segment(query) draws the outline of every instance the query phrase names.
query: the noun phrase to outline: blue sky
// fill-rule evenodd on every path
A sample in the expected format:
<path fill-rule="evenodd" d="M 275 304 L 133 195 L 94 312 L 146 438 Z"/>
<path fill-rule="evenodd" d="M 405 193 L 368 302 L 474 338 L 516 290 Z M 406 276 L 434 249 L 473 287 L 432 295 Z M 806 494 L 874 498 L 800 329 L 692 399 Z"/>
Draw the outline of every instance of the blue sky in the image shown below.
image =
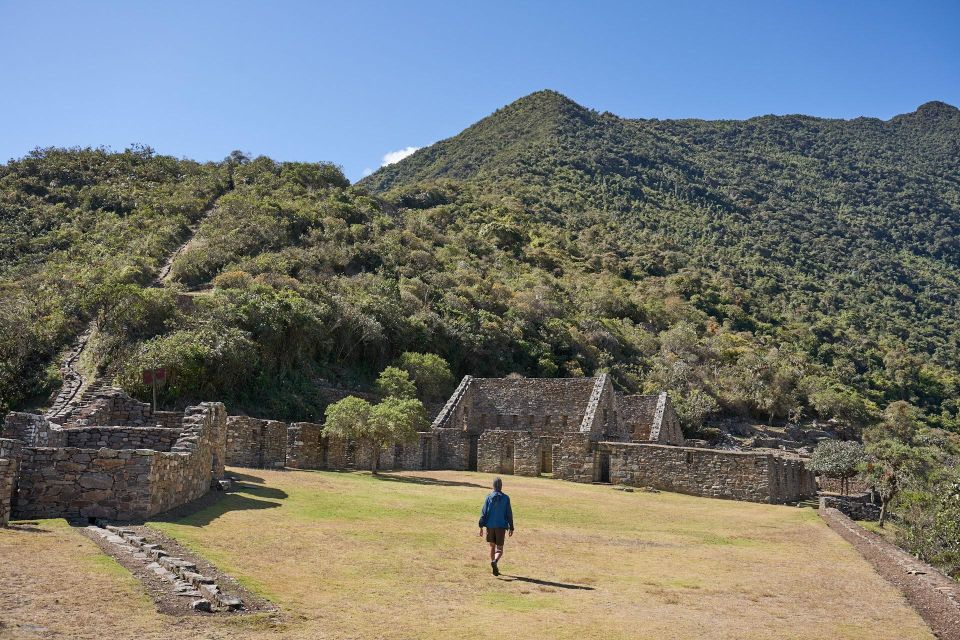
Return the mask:
<path fill-rule="evenodd" d="M 551 2 L 383 2 L 209 1 L 45 2 L 41 0 L 0 0 L 0 123 L 0 160 L 21 156 L 38 146 L 106 145 L 120 150 L 134 142 L 151 145 L 160 152 L 204 160 L 222 158 L 235 148 L 284 160 L 334 160 L 352 180 L 381 165 L 387 153 L 426 145 L 452 135 L 501 106 L 540 88 L 556 89 L 585 106 L 629 117 L 747 118 L 754 115 L 796 113 L 845 118 L 863 115 L 887 118 L 936 99 L 960 106 L 960 2 L 789 2 L 785 1 Z"/>

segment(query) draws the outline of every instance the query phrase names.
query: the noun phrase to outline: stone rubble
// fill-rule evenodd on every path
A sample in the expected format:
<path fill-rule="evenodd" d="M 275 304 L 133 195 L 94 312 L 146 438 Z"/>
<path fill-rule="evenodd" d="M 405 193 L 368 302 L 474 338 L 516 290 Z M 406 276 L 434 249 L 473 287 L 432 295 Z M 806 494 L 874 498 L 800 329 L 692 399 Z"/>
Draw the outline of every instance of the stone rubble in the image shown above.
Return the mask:
<path fill-rule="evenodd" d="M 225 611 L 233 612 L 243 608 L 243 602 L 237 597 L 224 593 L 211 577 L 205 576 L 198 572 L 196 564 L 181 558 L 171 556 L 158 544 L 150 543 L 134 531 L 113 525 L 91 525 L 85 528 L 90 533 L 101 538 L 112 545 L 110 548 L 141 562 L 148 571 L 169 585 L 175 596 L 192 599 L 190 605 L 194 610 L 210 612 Z"/>

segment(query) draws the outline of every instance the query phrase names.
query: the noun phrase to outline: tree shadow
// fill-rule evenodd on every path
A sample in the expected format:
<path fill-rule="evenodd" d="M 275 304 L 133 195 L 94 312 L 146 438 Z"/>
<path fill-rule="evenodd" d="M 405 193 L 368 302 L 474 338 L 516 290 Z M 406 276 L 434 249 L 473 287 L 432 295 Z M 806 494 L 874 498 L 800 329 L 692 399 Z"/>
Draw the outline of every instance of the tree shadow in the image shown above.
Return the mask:
<path fill-rule="evenodd" d="M 371 475 L 371 478 L 383 481 L 416 484 L 434 486 L 463 487 L 469 487 L 485 489 L 489 489 L 491 487 L 470 482 L 452 481 L 420 476 L 401 476 L 379 473 L 375 475 Z"/>
<path fill-rule="evenodd" d="M 585 590 L 592 591 L 596 588 L 583 585 L 568 584 L 542 580 L 527 577 L 510 575 L 505 574 L 498 578 L 499 580 L 508 582 L 517 581 L 531 583 L 539 585 L 574 590 Z"/>

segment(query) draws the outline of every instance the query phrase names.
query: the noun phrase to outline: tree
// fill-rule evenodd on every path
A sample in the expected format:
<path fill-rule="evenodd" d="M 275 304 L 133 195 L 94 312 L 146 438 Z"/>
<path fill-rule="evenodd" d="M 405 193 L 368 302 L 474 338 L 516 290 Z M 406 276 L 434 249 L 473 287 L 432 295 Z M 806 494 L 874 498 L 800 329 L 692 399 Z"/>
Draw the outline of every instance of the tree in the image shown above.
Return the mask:
<path fill-rule="evenodd" d="M 398 366 L 406 371 L 415 384 L 420 398 L 426 401 L 443 401 L 452 390 L 454 379 L 448 364 L 443 358 L 435 354 L 427 353 L 404 352 L 398 360 Z"/>
<path fill-rule="evenodd" d="M 388 444 L 409 441 L 416 437 L 417 431 L 426 426 L 426 412 L 420 400 L 389 397 L 377 405 L 373 405 L 360 398 L 350 396 L 328 406 L 326 411 L 323 436 L 355 440 L 370 447 L 372 451 L 372 473 L 377 474 L 380 451 Z"/>
<path fill-rule="evenodd" d="M 849 479 L 856 475 L 866 456 L 864 446 L 855 441 L 822 440 L 817 446 L 812 455 L 808 467 L 817 474 L 841 480 L 841 490 L 844 495 L 849 494 Z"/>
<path fill-rule="evenodd" d="M 380 396 L 386 398 L 391 397 L 403 399 L 408 399 L 415 398 L 417 394 L 417 388 L 407 371 L 393 366 L 384 369 L 379 376 L 375 384 L 377 392 Z"/>
<path fill-rule="evenodd" d="M 924 446 L 912 446 L 919 427 L 917 409 L 905 401 L 896 401 L 885 409 L 883 422 L 876 427 L 865 432 L 864 436 L 867 458 L 861 467 L 861 475 L 872 484 L 880 496 L 881 508 L 878 524 L 884 526 L 891 503 L 910 482 L 921 480 L 929 468 L 934 457 L 933 450 Z"/>

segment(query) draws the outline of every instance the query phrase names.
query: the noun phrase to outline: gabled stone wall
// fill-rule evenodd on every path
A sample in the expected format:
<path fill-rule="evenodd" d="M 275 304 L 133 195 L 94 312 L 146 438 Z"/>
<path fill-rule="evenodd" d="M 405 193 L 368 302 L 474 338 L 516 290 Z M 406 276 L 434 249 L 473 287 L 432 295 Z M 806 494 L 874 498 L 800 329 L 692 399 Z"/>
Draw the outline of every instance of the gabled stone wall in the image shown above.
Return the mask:
<path fill-rule="evenodd" d="M 470 386 L 465 418 L 468 432 L 479 433 L 488 430 L 525 430 L 544 435 L 559 435 L 565 432 L 580 429 L 591 403 L 591 395 L 597 383 L 596 378 L 521 379 L 473 378 Z M 601 408 L 600 417 L 604 417 Z"/>
<path fill-rule="evenodd" d="M 626 439 L 634 441 L 649 441 L 659 399 L 658 395 L 631 395 L 617 394 L 618 411 L 621 421 L 622 432 Z"/>

